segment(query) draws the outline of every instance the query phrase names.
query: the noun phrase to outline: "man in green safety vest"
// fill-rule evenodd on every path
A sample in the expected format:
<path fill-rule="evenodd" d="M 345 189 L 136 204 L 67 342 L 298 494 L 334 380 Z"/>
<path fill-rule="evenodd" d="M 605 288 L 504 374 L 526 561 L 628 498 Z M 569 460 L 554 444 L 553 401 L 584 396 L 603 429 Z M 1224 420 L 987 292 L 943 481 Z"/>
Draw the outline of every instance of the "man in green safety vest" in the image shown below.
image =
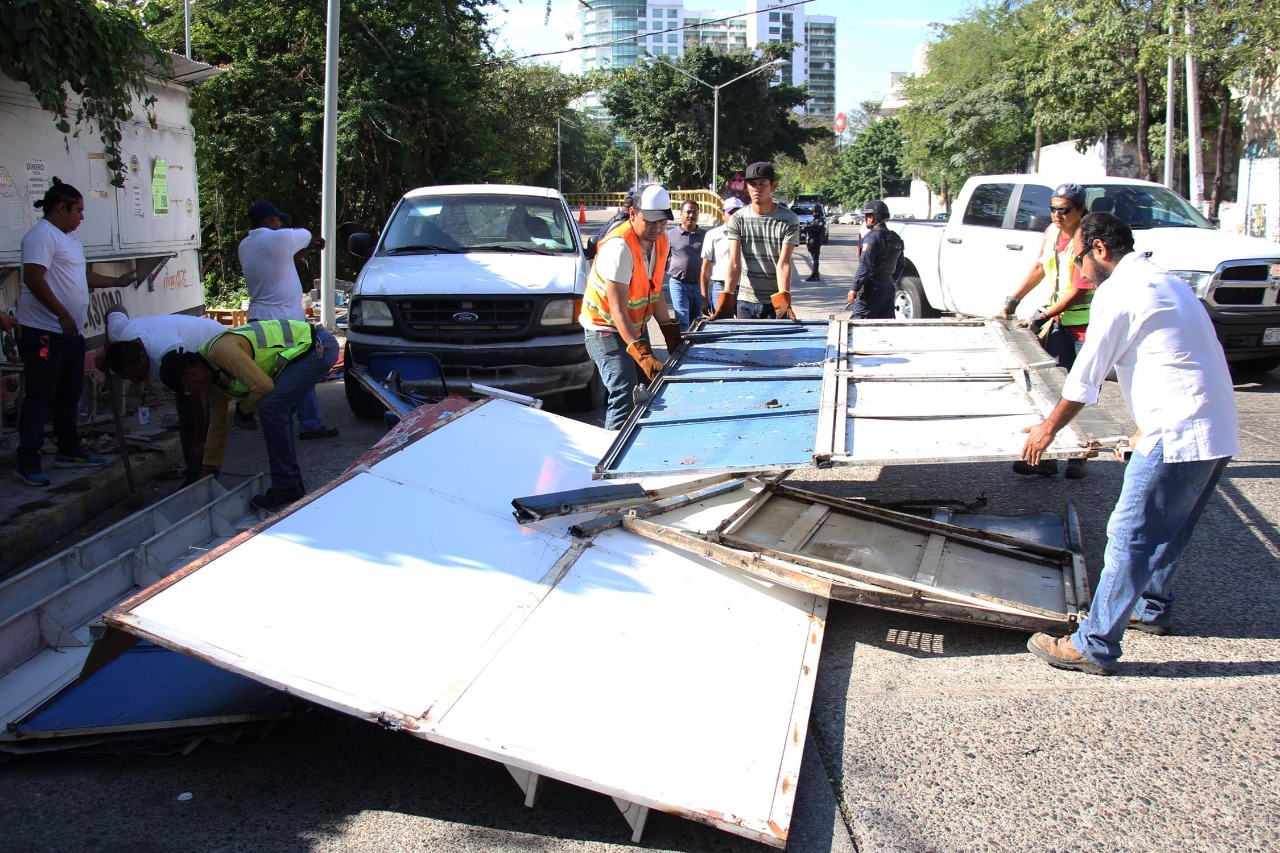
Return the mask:
<path fill-rule="evenodd" d="M 297 459 L 293 419 L 298 405 L 337 362 L 338 342 L 326 329 L 295 320 L 256 320 L 211 337 L 197 352 L 171 352 L 163 357 L 160 368 L 161 381 L 175 391 L 196 397 L 212 393 L 210 423 L 203 453 L 204 469 L 216 474 L 222 465 L 227 433 L 227 400 L 233 401 L 236 426 L 256 430 L 260 420 L 271 474 L 271 488 L 251 501 L 256 508 L 275 510 L 301 498 L 305 491 Z"/>

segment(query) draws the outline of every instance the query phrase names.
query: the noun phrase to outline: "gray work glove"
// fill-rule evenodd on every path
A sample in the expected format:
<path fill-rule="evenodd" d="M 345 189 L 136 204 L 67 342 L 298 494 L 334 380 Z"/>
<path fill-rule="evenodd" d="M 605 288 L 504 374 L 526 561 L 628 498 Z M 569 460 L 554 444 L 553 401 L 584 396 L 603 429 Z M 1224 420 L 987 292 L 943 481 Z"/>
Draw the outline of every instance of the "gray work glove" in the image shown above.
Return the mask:
<path fill-rule="evenodd" d="M 1017 308 L 1020 303 L 1020 299 L 1010 296 L 1005 299 L 1003 307 L 998 316 L 1005 319 L 1009 319 L 1014 317 Z"/>

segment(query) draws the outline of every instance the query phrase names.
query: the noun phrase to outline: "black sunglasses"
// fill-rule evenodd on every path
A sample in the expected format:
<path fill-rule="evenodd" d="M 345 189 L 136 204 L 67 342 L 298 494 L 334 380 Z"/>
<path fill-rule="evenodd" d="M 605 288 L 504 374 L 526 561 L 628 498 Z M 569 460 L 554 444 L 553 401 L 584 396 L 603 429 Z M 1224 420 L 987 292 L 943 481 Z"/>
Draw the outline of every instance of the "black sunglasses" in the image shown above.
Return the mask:
<path fill-rule="evenodd" d="M 1078 268 L 1082 268 L 1084 258 L 1093 253 L 1094 249 L 1090 247 L 1074 257 L 1074 265 Z"/>
<path fill-rule="evenodd" d="M 1058 213 L 1056 214 L 1065 215 L 1075 209 L 1075 207 L 1070 205 L 1061 207 L 1051 206 L 1049 208 L 1051 214 Z"/>

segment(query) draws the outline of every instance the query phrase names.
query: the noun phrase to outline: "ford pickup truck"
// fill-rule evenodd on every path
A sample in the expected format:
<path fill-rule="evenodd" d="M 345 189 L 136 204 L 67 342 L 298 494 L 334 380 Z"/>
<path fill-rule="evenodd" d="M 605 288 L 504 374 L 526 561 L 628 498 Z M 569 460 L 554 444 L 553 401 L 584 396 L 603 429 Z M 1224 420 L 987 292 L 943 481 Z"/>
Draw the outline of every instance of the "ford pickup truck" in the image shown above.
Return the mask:
<path fill-rule="evenodd" d="M 570 407 L 590 409 L 600 389 L 578 317 L 589 265 L 573 219 L 562 196 L 553 189 L 507 185 L 460 185 L 419 188 L 408 192 L 395 207 L 379 239 L 362 232 L 349 237 L 348 248 L 366 260 L 351 296 L 346 359 L 367 369 L 374 354 L 430 354 L 440 361 L 448 390 L 467 395 L 473 382 L 528 396 L 565 393 Z M 347 403 L 357 416 L 380 416 L 385 409 L 347 373 Z"/>
<path fill-rule="evenodd" d="M 1158 183 L 1115 177 L 1075 180 L 1085 189 L 1087 210 L 1114 212 L 1134 229 L 1136 250 L 1151 253 L 1152 260 L 1188 283 L 1207 310 L 1233 370 L 1264 371 L 1280 366 L 1280 244 L 1219 231 L 1187 201 Z M 1048 220 L 1052 188 L 1073 178 L 1064 175 L 1014 175 L 973 176 L 963 187 L 948 222 L 889 222 L 904 239 L 906 256 L 904 271 L 898 284 L 896 313 L 899 318 L 937 317 L 942 313 L 988 317 L 999 313 L 1006 296 L 1013 292 L 1037 259 Z M 1017 313 L 1024 318 L 1049 301 L 1051 287 L 1046 280 L 1022 300 Z"/>

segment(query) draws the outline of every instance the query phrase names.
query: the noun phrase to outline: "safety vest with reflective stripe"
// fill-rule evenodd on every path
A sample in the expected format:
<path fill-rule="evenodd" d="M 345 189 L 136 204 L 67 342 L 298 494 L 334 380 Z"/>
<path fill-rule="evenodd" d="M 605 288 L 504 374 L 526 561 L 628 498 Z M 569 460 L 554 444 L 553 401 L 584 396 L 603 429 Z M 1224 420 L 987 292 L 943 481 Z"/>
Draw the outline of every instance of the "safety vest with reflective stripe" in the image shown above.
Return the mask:
<path fill-rule="evenodd" d="M 655 303 L 662 298 L 662 284 L 670 251 L 665 231 L 654 244 L 655 259 L 652 276 L 647 273 L 639 240 L 629 220 L 624 220 L 607 234 L 600 246 L 612 239 L 623 238 L 629 247 L 633 261 L 632 277 L 629 284 L 627 314 L 635 331 L 642 334 L 646 323 L 653 314 Z M 583 326 L 616 328 L 607 293 L 607 281 L 597 273 L 594 262 L 589 274 L 581 315 Z"/>
<path fill-rule="evenodd" d="M 1049 260 L 1044 265 L 1045 274 L 1053 283 L 1053 292 L 1049 304 L 1054 304 L 1070 289 L 1071 277 L 1074 273 L 1073 242 L 1069 240 L 1063 252 L 1051 251 Z M 1059 320 L 1063 326 L 1087 326 L 1090 318 L 1090 307 L 1095 291 L 1094 289 L 1085 289 L 1076 303 L 1059 315 Z M 1045 244 L 1055 250 L 1061 231 L 1057 225 L 1050 225 L 1046 231 Z M 1065 269 L 1065 286 L 1059 281 L 1060 273 Z"/>
<path fill-rule="evenodd" d="M 200 349 L 200 354 L 210 366 L 222 391 L 229 397 L 239 400 L 247 397 L 250 389 L 233 376 L 223 371 L 211 358 L 212 344 L 226 334 L 234 334 L 242 336 L 251 342 L 254 364 L 273 380 L 292 361 L 309 351 L 313 342 L 312 326 L 304 321 L 286 320 L 256 320 L 234 328 L 205 342 Z"/>

